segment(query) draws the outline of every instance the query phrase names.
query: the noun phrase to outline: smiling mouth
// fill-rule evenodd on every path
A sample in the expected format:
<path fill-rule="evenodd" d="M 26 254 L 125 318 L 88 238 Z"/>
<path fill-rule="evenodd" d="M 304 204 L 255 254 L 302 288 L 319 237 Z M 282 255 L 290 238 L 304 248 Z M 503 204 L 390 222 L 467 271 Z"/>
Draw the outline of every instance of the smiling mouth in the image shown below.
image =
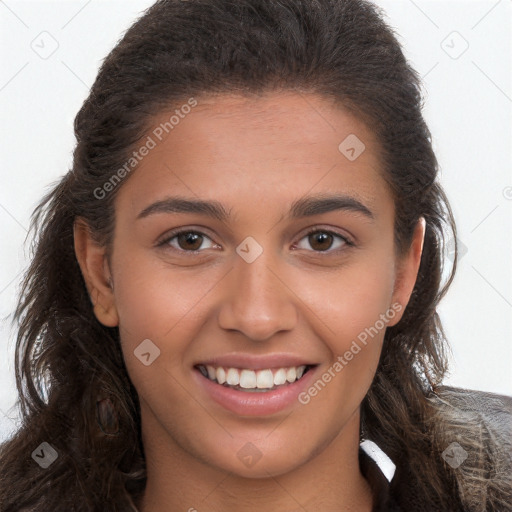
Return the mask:
<path fill-rule="evenodd" d="M 248 392 L 267 392 L 287 386 L 301 379 L 315 365 L 306 365 L 257 370 L 235 368 L 231 367 L 216 367 L 208 365 L 196 365 L 195 368 L 206 378 L 220 385 L 236 390 Z"/>

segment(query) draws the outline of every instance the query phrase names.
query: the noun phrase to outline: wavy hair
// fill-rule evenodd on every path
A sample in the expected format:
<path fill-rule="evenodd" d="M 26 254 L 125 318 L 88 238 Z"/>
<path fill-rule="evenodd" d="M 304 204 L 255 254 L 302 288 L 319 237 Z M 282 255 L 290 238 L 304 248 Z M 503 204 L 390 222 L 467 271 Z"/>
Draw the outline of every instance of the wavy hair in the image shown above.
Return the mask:
<path fill-rule="evenodd" d="M 410 247 L 413 231 L 421 216 L 427 221 L 423 252 L 414 290 L 400 322 L 387 330 L 375 378 L 361 406 L 361 438 L 375 441 L 397 466 L 393 482 L 407 480 L 407 485 L 400 489 L 400 503 L 417 502 L 417 510 L 464 510 L 456 474 L 440 456 L 445 447 L 439 401 L 434 393 L 447 371 L 447 345 L 436 307 L 454 278 L 456 258 L 443 283 L 443 253 L 448 233 L 456 255 L 456 229 L 450 206 L 437 180 L 438 165 L 423 116 L 420 78 L 406 60 L 395 35 L 376 6 L 365 0 L 159 0 L 143 13 L 104 60 L 89 95 L 75 118 L 76 145 L 71 168 L 34 210 L 31 227 L 35 234 L 31 263 L 25 275 L 14 317 L 19 326 L 14 358 L 21 419 L 19 429 L 1 447 L 0 508 L 3 512 L 32 511 L 128 511 L 144 490 L 146 474 L 138 397 L 125 369 L 118 330 L 98 323 L 74 252 L 73 225 L 77 218 L 85 219 L 97 242 L 111 248 L 114 221 L 114 200 L 122 182 L 100 200 L 95 193 L 127 161 L 156 114 L 173 109 L 195 96 L 232 93 L 258 96 L 273 91 L 321 94 L 350 110 L 374 131 L 382 149 L 382 172 L 392 191 L 395 204 L 395 243 L 398 256 Z M 56 450 L 58 457 L 46 470 L 35 463 L 30 454 L 45 441 Z"/>

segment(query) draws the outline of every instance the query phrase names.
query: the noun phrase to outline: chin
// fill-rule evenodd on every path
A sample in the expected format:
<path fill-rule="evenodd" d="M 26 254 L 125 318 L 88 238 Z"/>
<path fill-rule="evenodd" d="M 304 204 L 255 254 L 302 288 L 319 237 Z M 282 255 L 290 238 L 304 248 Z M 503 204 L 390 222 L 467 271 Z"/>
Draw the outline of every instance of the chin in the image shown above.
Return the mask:
<path fill-rule="evenodd" d="M 207 450 L 210 455 L 206 461 L 208 465 L 220 470 L 230 473 L 239 477 L 259 479 L 282 475 L 290 472 L 300 467 L 312 457 L 313 449 L 310 454 L 304 453 L 304 443 L 297 443 L 301 449 L 296 446 L 285 446 L 285 443 L 274 440 L 271 446 L 265 447 L 265 440 L 260 443 L 243 440 L 238 440 L 229 445 L 222 443 L 217 443 L 214 449 Z M 218 452 L 220 447 L 223 452 Z"/>

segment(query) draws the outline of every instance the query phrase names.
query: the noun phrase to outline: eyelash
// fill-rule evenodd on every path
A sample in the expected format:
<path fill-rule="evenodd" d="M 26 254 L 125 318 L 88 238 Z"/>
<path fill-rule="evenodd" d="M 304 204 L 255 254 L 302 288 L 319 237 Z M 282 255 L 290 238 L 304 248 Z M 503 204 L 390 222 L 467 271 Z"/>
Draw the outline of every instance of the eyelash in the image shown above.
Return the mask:
<path fill-rule="evenodd" d="M 169 244 L 169 242 L 178 236 L 185 233 L 189 234 L 191 233 L 207 237 L 211 240 L 211 237 L 202 232 L 191 229 L 179 229 L 170 232 L 162 241 L 156 243 L 157 247 L 165 248 L 169 248 L 173 251 L 177 252 L 195 254 L 199 254 L 203 250 L 189 250 L 177 249 Z M 299 241 L 315 233 L 325 233 L 341 239 L 344 243 L 343 247 L 333 250 L 329 249 L 325 251 L 318 251 L 312 250 L 317 254 L 324 254 L 329 255 L 336 254 L 344 250 L 345 246 L 352 247 L 356 245 L 345 236 L 333 231 L 316 227 L 315 227 L 308 230 Z"/>

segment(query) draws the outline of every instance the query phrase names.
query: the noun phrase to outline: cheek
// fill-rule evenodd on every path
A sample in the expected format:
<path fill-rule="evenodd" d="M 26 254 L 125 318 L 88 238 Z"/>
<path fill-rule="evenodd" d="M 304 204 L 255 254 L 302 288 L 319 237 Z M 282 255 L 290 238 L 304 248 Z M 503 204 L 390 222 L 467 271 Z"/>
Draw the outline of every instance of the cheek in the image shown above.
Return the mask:
<path fill-rule="evenodd" d="M 140 257 L 118 258 L 115 264 L 115 299 L 121 328 L 130 338 L 137 339 L 153 338 L 160 339 L 171 336 L 176 327 L 183 323 L 190 324 L 194 317 L 200 310 L 201 301 L 222 277 L 222 273 L 214 270 L 198 273 L 186 268 L 172 269 L 161 261 L 141 253 Z"/>
<path fill-rule="evenodd" d="M 362 261 L 338 272 L 334 272 L 325 278 L 313 277 L 294 280 L 304 286 L 303 293 L 309 306 L 323 322 L 326 327 L 323 331 L 333 352 L 337 354 L 341 354 L 348 350 L 353 340 L 365 340 L 365 333 L 371 330 L 372 335 L 367 335 L 368 339 L 382 339 L 386 326 L 393 319 L 389 314 L 382 320 L 383 316 L 390 312 L 394 281 L 394 275 L 392 262 L 376 259 L 368 261 Z"/>
<path fill-rule="evenodd" d="M 317 285 L 310 294 L 311 306 L 326 328 L 320 327 L 323 341 L 330 353 L 329 360 L 324 363 L 315 382 L 298 398 L 307 407 L 314 407 L 319 424 L 323 422 L 334 421 L 334 430 L 342 428 L 349 415 L 355 411 L 368 391 L 376 372 L 380 357 L 384 335 L 387 326 L 397 313 L 390 305 L 393 287 L 393 274 L 387 266 L 378 262 L 373 265 L 365 265 L 358 269 L 354 266 L 350 272 L 335 274 L 325 281 L 326 285 L 322 294 Z M 339 407 L 332 406 L 340 403 Z"/>
<path fill-rule="evenodd" d="M 394 281 L 393 262 L 384 258 L 374 257 L 350 266 L 322 281 L 309 278 L 309 305 L 321 320 L 321 336 L 330 354 L 329 361 L 323 366 L 318 379 L 302 398 L 304 402 L 315 401 L 319 411 L 332 411 L 332 403 L 345 404 L 336 414 L 340 427 L 347 418 L 347 411 L 354 411 L 364 398 L 374 377 L 380 357 L 385 330 L 396 314 L 390 303 Z M 324 282 L 324 287 L 319 286 L 319 282 Z"/>

